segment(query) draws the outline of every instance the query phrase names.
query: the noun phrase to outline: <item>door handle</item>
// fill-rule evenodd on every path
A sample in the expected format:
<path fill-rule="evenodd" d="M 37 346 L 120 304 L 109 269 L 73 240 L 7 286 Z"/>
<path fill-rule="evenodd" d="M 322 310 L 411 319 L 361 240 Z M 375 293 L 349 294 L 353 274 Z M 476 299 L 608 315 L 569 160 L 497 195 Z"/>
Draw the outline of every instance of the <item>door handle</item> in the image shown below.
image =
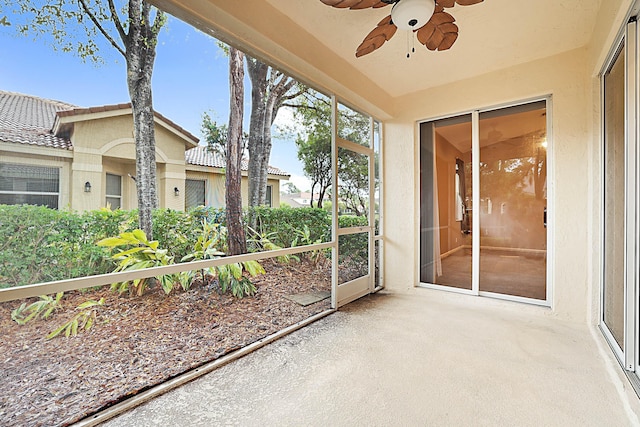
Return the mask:
<path fill-rule="evenodd" d="M 546 229 L 547 225 L 547 208 L 545 205 L 543 213 L 543 220 L 544 226 Z"/>

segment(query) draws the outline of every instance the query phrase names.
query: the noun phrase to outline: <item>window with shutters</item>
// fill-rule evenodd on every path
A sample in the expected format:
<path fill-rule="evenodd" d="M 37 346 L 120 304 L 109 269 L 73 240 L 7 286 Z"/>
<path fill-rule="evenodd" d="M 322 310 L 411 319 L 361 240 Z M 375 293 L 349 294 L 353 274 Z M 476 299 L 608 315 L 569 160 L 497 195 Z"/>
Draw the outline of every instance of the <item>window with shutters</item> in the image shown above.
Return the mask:
<path fill-rule="evenodd" d="M 197 180 L 187 179 L 185 185 L 186 190 L 185 203 L 185 210 L 188 210 L 194 207 L 201 206 L 205 206 L 205 193 L 206 185 L 204 180 Z"/>
<path fill-rule="evenodd" d="M 46 206 L 53 209 L 58 209 L 59 202 L 60 174 L 60 169 L 55 167 L 44 167 L 27 165 L 0 163 L 0 204 L 6 204 L 13 205 L 20 204 L 39 205 Z"/>

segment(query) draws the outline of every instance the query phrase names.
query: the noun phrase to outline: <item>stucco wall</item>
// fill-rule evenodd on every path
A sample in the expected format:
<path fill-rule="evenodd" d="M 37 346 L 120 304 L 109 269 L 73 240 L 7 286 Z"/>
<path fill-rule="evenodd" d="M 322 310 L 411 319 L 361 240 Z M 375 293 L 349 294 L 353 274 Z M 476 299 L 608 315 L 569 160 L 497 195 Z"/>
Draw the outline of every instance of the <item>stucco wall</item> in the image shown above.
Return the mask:
<path fill-rule="evenodd" d="M 549 236 L 549 263 L 552 273 L 553 293 L 552 302 L 554 315 L 584 322 L 587 311 L 587 262 L 589 247 L 587 239 L 588 216 L 587 208 L 589 166 L 587 149 L 591 136 L 589 102 L 590 85 L 586 49 L 580 49 L 566 53 L 407 96 L 397 100 L 397 111 L 402 111 L 401 116 L 385 124 L 385 232 L 387 238 L 385 268 L 388 275 L 386 285 L 392 289 L 406 289 L 418 284 L 417 272 L 418 254 L 417 240 L 419 219 L 419 170 L 417 146 L 417 121 L 549 95 L 553 96 L 550 111 L 552 122 L 549 154 L 550 158 L 549 182 L 551 189 L 549 204 L 550 231 Z"/>
<path fill-rule="evenodd" d="M 23 145 L 21 144 L 0 142 L 0 163 L 8 163 L 22 165 L 27 165 L 59 168 L 59 178 L 60 192 L 58 202 L 59 209 L 64 209 L 71 206 L 70 197 L 70 192 L 62 190 L 71 187 L 72 175 L 71 165 L 72 159 L 72 153 L 65 150 Z M 82 194 L 77 194 L 78 197 L 82 197 Z"/>
<path fill-rule="evenodd" d="M 128 175 L 135 176 L 135 147 L 133 137 L 133 122 L 130 114 L 112 116 L 108 114 L 87 115 L 74 124 L 72 139 L 74 145 L 73 176 L 70 194 L 82 194 L 85 182 L 92 182 L 92 192 L 83 194 L 82 197 L 71 197 L 71 208 L 79 211 L 98 208 L 106 205 L 105 192 L 106 172 L 122 176 L 122 209 L 132 209 L 137 207 L 137 197 L 135 183 Z M 185 141 L 156 121 L 155 131 L 158 193 L 160 207 L 180 210 L 184 209 L 185 149 Z M 179 195 L 175 196 L 175 188 L 179 188 Z"/>
<path fill-rule="evenodd" d="M 219 208 L 225 207 L 225 177 L 222 170 L 218 169 L 217 173 L 208 168 L 190 166 L 186 174 L 187 179 L 202 180 L 206 180 L 205 201 L 208 206 Z M 268 178 L 267 185 L 272 186 L 272 205 L 278 208 L 280 201 L 280 196 L 279 191 L 280 179 Z M 241 187 L 242 201 L 243 207 L 248 207 L 248 178 L 246 172 L 242 175 Z"/>

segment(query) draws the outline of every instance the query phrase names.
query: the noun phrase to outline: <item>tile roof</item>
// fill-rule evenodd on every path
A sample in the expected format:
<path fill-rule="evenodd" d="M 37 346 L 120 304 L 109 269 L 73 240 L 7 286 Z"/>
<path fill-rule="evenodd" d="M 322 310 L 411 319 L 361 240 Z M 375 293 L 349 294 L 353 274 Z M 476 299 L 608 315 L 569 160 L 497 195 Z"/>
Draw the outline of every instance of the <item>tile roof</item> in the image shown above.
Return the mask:
<path fill-rule="evenodd" d="M 67 117 L 77 115 L 105 112 L 127 109 L 131 109 L 131 103 L 123 103 L 119 104 L 108 105 L 85 108 L 76 108 L 69 110 L 60 111 L 57 113 L 59 117 Z M 189 138 L 197 142 L 198 138 L 188 131 L 176 123 L 156 111 L 154 113 L 157 118 L 163 121 L 180 132 L 184 134 Z"/>
<path fill-rule="evenodd" d="M 4 91 L 0 91 L 0 141 L 67 149 L 72 150 L 72 144 L 69 139 L 54 135 L 52 131 L 56 117 L 67 117 L 95 113 L 121 110 L 132 108 L 130 103 L 84 108 L 58 101 L 39 98 L 34 96 Z M 160 113 L 155 112 L 155 116 L 187 137 L 192 145 L 197 144 L 198 138 Z"/>
<path fill-rule="evenodd" d="M 185 159 L 187 163 L 192 165 L 218 168 L 222 169 L 226 167 L 225 161 L 223 157 L 220 153 L 209 151 L 207 147 L 203 146 L 198 146 L 186 151 L 185 155 Z M 280 176 L 290 176 L 290 174 L 277 168 L 272 166 L 268 166 L 268 174 Z M 241 170 L 246 171 L 248 170 L 248 160 L 242 159 Z"/>
<path fill-rule="evenodd" d="M 72 150 L 72 145 L 70 140 L 53 135 L 52 130 L 56 114 L 60 111 L 65 111 L 77 108 L 76 106 L 58 101 L 39 98 L 33 96 L 10 92 L 0 91 L 0 141 L 42 146 Z"/>

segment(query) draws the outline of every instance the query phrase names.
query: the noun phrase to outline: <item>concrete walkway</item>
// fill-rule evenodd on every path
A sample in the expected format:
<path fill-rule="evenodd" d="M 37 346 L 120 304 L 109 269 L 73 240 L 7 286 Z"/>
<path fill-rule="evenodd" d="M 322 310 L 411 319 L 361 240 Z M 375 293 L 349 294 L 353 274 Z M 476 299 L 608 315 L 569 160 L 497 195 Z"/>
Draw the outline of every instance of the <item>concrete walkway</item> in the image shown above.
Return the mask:
<path fill-rule="evenodd" d="M 105 423 L 107 427 L 156 426 L 603 426 L 638 426 L 638 400 L 599 335 L 586 326 L 550 318 L 548 309 L 430 290 L 418 289 L 406 294 L 379 294 L 364 298 L 348 307 L 218 370 Z"/>

